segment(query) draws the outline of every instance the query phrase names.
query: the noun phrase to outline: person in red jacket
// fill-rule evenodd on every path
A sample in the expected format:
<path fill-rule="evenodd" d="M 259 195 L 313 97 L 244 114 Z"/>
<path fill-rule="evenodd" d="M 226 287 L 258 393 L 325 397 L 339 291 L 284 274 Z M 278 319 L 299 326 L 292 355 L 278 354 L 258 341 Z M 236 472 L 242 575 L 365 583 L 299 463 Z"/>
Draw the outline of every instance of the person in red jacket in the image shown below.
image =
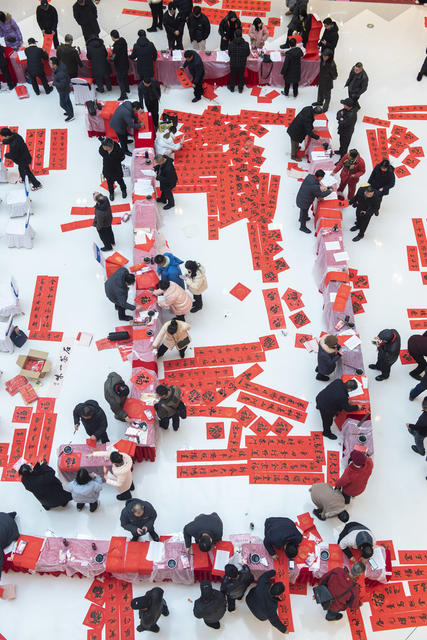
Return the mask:
<path fill-rule="evenodd" d="M 337 191 L 339 200 L 344 200 L 344 195 L 343 193 L 346 186 L 348 186 L 348 201 L 355 197 L 354 196 L 359 179 L 365 172 L 365 163 L 356 149 L 351 149 L 348 153 L 343 156 L 336 165 L 333 174 L 339 173 L 337 172 L 341 170 L 340 183 Z"/>
<path fill-rule="evenodd" d="M 371 458 L 368 458 L 362 451 L 353 450 L 349 459 L 349 464 L 342 475 L 336 482 L 335 487 L 340 489 L 345 499 L 345 503 L 349 504 L 351 497 L 355 497 L 363 493 L 373 469 L 373 462 Z"/>
<path fill-rule="evenodd" d="M 348 609 L 354 611 L 359 608 L 361 603 L 360 596 L 360 587 L 354 579 L 365 573 L 365 565 L 361 562 L 357 562 L 351 567 L 350 574 L 347 568 L 337 567 L 325 574 L 320 581 L 320 585 L 326 586 L 332 596 L 332 599 L 322 604 L 323 608 L 327 611 L 326 616 L 326 620 L 331 621 L 336 621 L 342 618 L 343 614 L 338 612 Z"/>

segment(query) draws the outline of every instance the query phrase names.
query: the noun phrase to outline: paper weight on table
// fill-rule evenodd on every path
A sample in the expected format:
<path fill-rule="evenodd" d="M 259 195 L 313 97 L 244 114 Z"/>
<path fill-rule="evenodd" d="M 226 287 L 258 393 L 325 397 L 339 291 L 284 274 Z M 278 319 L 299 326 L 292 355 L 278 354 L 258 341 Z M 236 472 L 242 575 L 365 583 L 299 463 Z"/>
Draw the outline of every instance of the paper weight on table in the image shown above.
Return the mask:
<path fill-rule="evenodd" d="M 323 560 L 328 560 L 330 556 L 329 552 L 326 550 L 322 550 L 320 554 L 320 558 Z"/>
<path fill-rule="evenodd" d="M 67 454 L 71 453 L 72 451 L 72 447 L 70 445 L 66 445 L 63 450 L 64 453 Z"/>
<path fill-rule="evenodd" d="M 259 554 L 253 553 L 255 554 L 251 554 L 250 558 L 250 562 L 253 564 L 258 564 L 260 562 L 260 558 Z"/>
<path fill-rule="evenodd" d="M 95 557 L 95 562 L 99 563 L 103 563 L 104 559 L 104 554 L 98 553 Z"/>
<path fill-rule="evenodd" d="M 171 569 L 177 568 L 176 567 L 177 564 L 175 559 L 169 559 L 167 563 L 167 566 Z"/>

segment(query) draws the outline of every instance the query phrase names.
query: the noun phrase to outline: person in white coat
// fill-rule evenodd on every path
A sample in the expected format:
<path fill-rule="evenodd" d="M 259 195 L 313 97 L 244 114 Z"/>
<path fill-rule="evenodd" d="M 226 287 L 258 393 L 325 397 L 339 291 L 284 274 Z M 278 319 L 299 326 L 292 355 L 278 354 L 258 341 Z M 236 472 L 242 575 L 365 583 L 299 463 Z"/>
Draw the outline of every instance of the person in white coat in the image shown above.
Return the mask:
<path fill-rule="evenodd" d="M 179 150 L 183 147 L 183 143 L 175 143 L 175 133 L 170 129 L 160 132 L 158 130 L 155 141 L 155 148 L 156 154 L 164 155 L 170 157 L 174 157 L 174 152 Z"/>
<path fill-rule="evenodd" d="M 189 291 L 193 294 L 194 302 L 190 313 L 195 313 L 203 308 L 202 294 L 208 287 L 205 269 L 201 264 L 194 261 L 189 260 L 185 262 L 185 267 L 187 272 L 184 276 L 185 283 Z"/>
<path fill-rule="evenodd" d="M 125 453 L 121 453 L 116 450 L 109 450 L 105 451 L 95 451 L 87 457 L 109 457 L 113 465 L 110 473 L 105 466 L 104 469 L 104 475 L 106 483 L 117 488 L 118 494 L 116 498 L 121 501 L 128 500 L 132 498 L 131 492 L 134 488 L 132 473 L 132 468 L 133 462 L 131 456 Z"/>
<path fill-rule="evenodd" d="M 186 349 L 191 340 L 188 332 L 191 327 L 188 323 L 175 319 L 172 320 L 164 324 L 157 335 L 153 343 L 153 350 L 155 354 L 157 351 L 157 358 L 161 357 L 169 350 L 177 348 L 181 358 L 184 358 Z"/>

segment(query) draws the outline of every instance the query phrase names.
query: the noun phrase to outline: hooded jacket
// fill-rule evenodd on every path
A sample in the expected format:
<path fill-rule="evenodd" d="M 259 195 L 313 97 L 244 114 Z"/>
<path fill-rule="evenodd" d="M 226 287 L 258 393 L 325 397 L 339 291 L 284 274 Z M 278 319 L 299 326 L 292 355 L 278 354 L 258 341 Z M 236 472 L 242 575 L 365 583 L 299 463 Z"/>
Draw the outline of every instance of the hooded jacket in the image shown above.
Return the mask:
<path fill-rule="evenodd" d="M 344 182 L 358 182 L 359 178 L 365 173 L 365 163 L 363 159 L 359 154 L 355 160 L 351 160 L 351 159 L 348 153 L 341 158 L 335 167 L 332 173 L 335 174 L 341 170 L 340 178 Z"/>
<path fill-rule="evenodd" d="M 313 106 L 306 106 L 296 116 L 287 128 L 287 132 L 291 139 L 300 143 L 303 142 L 307 135 L 315 139 L 319 139 L 319 135 L 313 131 L 314 117 L 315 115 Z"/>
<path fill-rule="evenodd" d="M 133 112 L 132 101 L 126 100 L 119 105 L 115 111 L 110 121 L 110 125 L 116 133 L 122 135 L 126 134 L 128 128 L 139 128 L 140 125 L 136 122 L 136 118 Z"/>
<path fill-rule="evenodd" d="M 197 85 L 201 83 L 204 77 L 205 73 L 204 65 L 200 56 L 197 52 L 193 51 L 192 54 L 192 60 L 188 60 L 186 59 L 183 65 L 183 68 L 188 68 L 193 80 L 193 84 Z"/>
<path fill-rule="evenodd" d="M 103 159 L 103 167 L 102 172 L 104 176 L 112 179 L 123 178 L 123 172 L 122 163 L 125 157 L 125 155 L 119 144 L 115 140 L 111 153 L 104 149 L 101 143 L 99 149 L 99 153 Z"/>
<path fill-rule="evenodd" d="M 352 558 L 352 549 L 360 548 L 361 545 L 366 543 L 372 545 L 373 548 L 375 544 L 375 539 L 371 531 L 364 525 L 357 522 L 348 522 L 340 533 L 338 539 L 338 544 L 348 558 Z"/>
<path fill-rule="evenodd" d="M 346 568 L 336 567 L 323 576 L 320 581 L 320 585 L 326 585 L 334 599 L 328 608 L 334 611 L 343 611 L 348 608 L 353 611 L 360 607 L 360 587 L 351 576 Z"/>
<path fill-rule="evenodd" d="M 339 38 L 339 29 L 337 23 L 334 21 L 329 29 L 324 28 L 323 32 L 319 41 L 319 45 L 322 53 L 324 49 L 329 49 L 334 51 L 337 45 Z M 324 45 L 321 41 L 326 40 L 326 42 Z"/>
<path fill-rule="evenodd" d="M 248 42 L 243 39 L 243 37 L 234 37 L 230 42 L 228 48 L 228 52 L 230 59 L 230 67 L 236 67 L 240 68 L 246 66 L 247 57 L 250 55 L 250 48 Z"/>
<path fill-rule="evenodd" d="M 44 507 L 52 508 L 64 505 L 71 500 L 71 494 L 64 489 L 59 479 L 56 477 L 54 469 L 49 466 L 46 462 L 41 463 L 37 462 L 34 466 L 32 472 L 21 477 L 21 480 L 24 487 L 35 496 Z"/>
<path fill-rule="evenodd" d="M 304 54 L 300 47 L 295 46 L 291 48 L 286 51 L 283 65 L 280 73 L 284 76 L 285 82 L 290 83 L 299 83 L 301 76 L 301 60 Z"/>
<path fill-rule="evenodd" d="M 320 64 L 318 82 L 319 89 L 328 91 L 332 89 L 334 80 L 336 80 L 338 76 L 337 69 L 336 65 L 333 59 L 329 58 L 326 62 L 322 57 L 320 60 Z"/>
<path fill-rule="evenodd" d="M 182 400 L 182 395 L 181 391 L 179 387 L 175 385 L 171 385 L 168 389 L 167 397 L 162 397 L 154 406 L 156 412 L 159 419 L 165 418 L 170 418 L 177 414 L 179 406 Z"/>
<path fill-rule="evenodd" d="M 6 17 L 5 23 L 0 22 L 0 37 L 3 37 L 5 40 L 5 45 L 12 48 L 16 50 L 20 48 L 23 42 L 22 34 L 16 22 L 9 13 L 5 13 Z"/>
<path fill-rule="evenodd" d="M 216 512 L 209 514 L 200 514 L 191 522 L 186 525 L 183 530 L 185 547 L 190 548 L 192 538 L 194 537 L 196 543 L 198 543 L 202 534 L 205 533 L 209 534 L 212 539 L 212 543 L 213 545 L 222 540 L 223 532 L 223 525 L 222 521 Z"/>
<path fill-rule="evenodd" d="M 208 286 L 205 269 L 202 265 L 198 264 L 197 272 L 193 278 L 190 274 L 185 274 L 184 277 L 185 283 L 189 291 L 194 295 L 200 295 L 207 290 Z"/>
<path fill-rule="evenodd" d="M 302 540 L 302 535 L 292 520 L 286 517 L 270 517 L 265 520 L 264 529 L 264 539 L 263 544 L 270 555 L 275 555 L 277 549 L 283 548 L 286 544 L 290 543 L 294 544 L 298 547 Z"/>
<path fill-rule="evenodd" d="M 127 501 L 120 515 L 120 521 L 122 528 L 132 533 L 133 536 L 138 536 L 137 529 L 145 527 L 148 531 L 153 529 L 155 521 L 157 517 L 157 513 L 151 503 L 138 499 L 131 499 Z M 142 516 L 136 516 L 131 509 L 138 504 L 144 508 L 144 512 Z"/>
<path fill-rule="evenodd" d="M 48 33 L 52 33 L 57 31 L 58 19 L 58 14 L 56 8 L 49 4 L 48 4 L 46 9 L 40 5 L 36 8 L 36 19 L 40 29 Z"/>
<path fill-rule="evenodd" d="M 163 607 L 167 605 L 163 598 L 164 592 L 160 587 L 154 587 L 154 588 L 146 592 L 144 596 L 132 599 L 131 604 L 132 609 L 139 611 L 140 624 L 145 630 L 149 630 L 156 624 L 162 613 Z"/>
<path fill-rule="evenodd" d="M 181 143 L 174 143 L 174 134 L 167 129 L 162 132 L 158 131 L 156 135 L 155 144 L 155 148 L 156 154 L 162 154 L 160 155 L 170 156 L 175 151 L 179 150 L 181 147 Z"/>
<path fill-rule="evenodd" d="M 121 376 L 115 372 L 110 372 L 104 384 L 104 396 L 114 414 L 114 417 L 119 420 L 124 421 L 128 416 L 127 412 L 124 410 L 123 406 L 128 396 L 120 396 L 115 392 L 114 387 L 118 384 L 123 384 L 124 382 Z"/>
<path fill-rule="evenodd" d="M 107 420 L 105 412 L 103 410 L 95 400 L 88 400 L 83 403 L 80 403 L 76 405 L 73 411 L 73 419 L 75 425 L 80 424 L 81 421 L 86 431 L 87 435 L 91 436 L 94 435 L 98 441 L 106 431 L 107 427 Z M 90 420 L 82 416 L 83 408 L 87 405 L 91 407 L 94 415 Z"/>
<path fill-rule="evenodd" d="M 326 386 L 316 397 L 316 405 L 317 409 L 334 416 L 343 410 L 349 412 L 357 410 L 357 405 L 353 405 L 349 403 L 349 394 L 344 382 L 340 379 L 336 379 Z"/>
<path fill-rule="evenodd" d="M 390 366 L 396 362 L 400 353 L 401 341 L 399 333 L 394 329 L 385 329 L 379 332 L 378 336 L 382 342 L 378 349 L 378 357 L 379 367 L 383 362 Z"/>
<path fill-rule="evenodd" d="M 217 589 L 213 588 L 209 581 L 206 580 L 201 582 L 200 586 L 201 596 L 195 600 L 193 610 L 194 616 L 199 619 L 203 619 L 207 623 L 214 623 L 219 622 L 224 615 L 226 610 L 226 599 L 224 594 Z"/>
<path fill-rule="evenodd" d="M 369 79 L 364 69 L 359 73 L 355 73 L 354 69 L 352 68 L 349 75 L 345 85 L 348 89 L 349 97 L 356 100 L 367 90 Z"/>
<path fill-rule="evenodd" d="M 238 577 L 234 579 L 226 575 L 223 577 L 220 590 L 228 597 L 234 599 L 241 599 L 244 595 L 247 589 L 254 581 L 254 576 L 246 563 L 238 573 Z"/>
<path fill-rule="evenodd" d="M 95 79 L 99 76 L 102 77 L 110 75 L 111 70 L 107 59 L 108 57 L 108 53 L 103 41 L 97 36 L 91 36 L 87 41 L 87 57 L 91 64 L 91 71 L 92 75 Z"/>
<path fill-rule="evenodd" d="M 260 30 L 257 30 L 256 27 L 252 24 L 249 29 L 248 33 L 250 40 L 252 49 L 262 48 L 269 36 L 269 32 L 267 28 L 264 24 Z"/>
<path fill-rule="evenodd" d="M 93 225 L 98 230 L 106 228 L 111 227 L 113 218 L 110 203 L 107 197 L 101 202 L 96 202 L 94 209 L 94 220 Z"/>
<path fill-rule="evenodd" d="M 24 140 L 18 133 L 13 132 L 10 137 L 4 139 L 4 144 L 9 145 L 9 151 L 5 153 L 5 158 L 12 160 L 15 164 L 20 165 L 30 165 L 32 161 L 32 157 Z"/>
<path fill-rule="evenodd" d="M 119 494 L 128 491 L 132 485 L 132 468 L 133 462 L 131 457 L 125 453 L 121 453 L 123 460 L 123 464 L 120 466 L 113 465 L 109 475 L 106 478 L 106 483 L 112 486 L 114 486 Z M 94 457 L 104 457 L 109 456 L 109 452 L 103 451 L 95 451 L 90 455 Z"/>
<path fill-rule="evenodd" d="M 327 196 L 333 191 L 330 187 L 326 191 L 322 191 L 319 180 L 312 174 L 308 174 L 302 182 L 296 197 L 296 205 L 302 209 L 308 209 L 313 203 L 316 198 L 321 199 Z"/>
<path fill-rule="evenodd" d="M 157 271 L 160 280 L 164 280 L 174 282 L 183 288 L 184 288 L 184 283 L 182 279 L 182 275 L 180 266 L 184 262 L 178 258 L 173 254 L 169 252 L 163 254 L 166 259 L 166 265 L 157 265 Z"/>
<path fill-rule="evenodd" d="M 79 484 L 76 479 L 68 483 L 66 487 L 69 492 L 70 490 L 73 500 L 77 503 L 89 503 L 89 504 L 97 502 L 101 491 L 103 487 L 102 479 L 98 476 L 85 484 Z"/>
<path fill-rule="evenodd" d="M 269 620 L 273 627 L 286 634 L 287 629 L 286 625 L 281 622 L 277 613 L 279 599 L 271 594 L 270 589 L 271 586 L 270 581 L 276 574 L 276 570 L 271 570 L 263 573 L 258 580 L 257 585 L 250 590 L 246 597 L 246 602 L 250 610 L 255 617 L 262 621 Z"/>
<path fill-rule="evenodd" d="M 414 357 L 427 356 L 427 330 L 422 335 L 416 334 L 409 337 L 408 342 L 408 350 L 410 354 Z"/>
<path fill-rule="evenodd" d="M 393 188 L 395 184 L 395 172 L 394 168 L 390 165 L 385 172 L 381 170 L 381 166 L 379 162 L 374 168 L 368 180 L 369 183 L 373 188 L 379 190 L 381 187 L 383 190 L 380 195 L 388 195 L 391 188 Z"/>
<path fill-rule="evenodd" d="M 210 33 L 211 28 L 209 20 L 206 15 L 202 13 L 198 17 L 193 13 L 191 13 L 188 18 L 187 24 L 188 26 L 190 38 L 191 41 L 200 43 L 202 41 L 207 39 Z"/>
<path fill-rule="evenodd" d="M 4 558 L 3 550 L 8 547 L 11 543 L 19 538 L 19 531 L 15 521 L 14 517 L 8 513 L 0 512 L 0 578 L 3 566 Z"/>
<path fill-rule="evenodd" d="M 348 203 L 356 208 L 356 214 L 363 212 L 366 214 L 371 216 L 378 213 L 381 203 L 381 195 L 379 191 L 375 190 L 373 195 L 369 198 L 364 195 L 368 186 L 361 186 L 357 191 L 355 195 Z"/>
<path fill-rule="evenodd" d="M 57 90 L 59 94 L 70 93 L 70 78 L 68 74 L 66 66 L 61 62 L 59 62 L 57 67 L 54 71 L 53 84 Z"/>
<path fill-rule="evenodd" d="M 41 48 L 34 45 L 30 45 L 24 49 L 27 60 L 27 70 L 30 76 L 37 76 L 40 74 L 45 74 L 43 63 L 43 60 L 49 61 L 49 57 L 47 53 Z"/>
<path fill-rule="evenodd" d="M 63 43 L 59 45 L 59 46 L 56 52 L 57 57 L 59 62 L 62 62 L 65 66 L 68 73 L 70 77 L 76 77 L 78 74 L 78 68 L 83 66 L 83 63 L 81 61 L 80 56 L 76 48 L 70 44 Z"/>
<path fill-rule="evenodd" d="M 126 41 L 123 37 L 119 37 L 119 39 L 114 42 L 112 46 L 112 50 L 114 57 L 113 61 L 116 73 L 121 74 L 127 74 L 129 67 L 128 47 Z"/>
<path fill-rule="evenodd" d="M 348 109 L 343 108 L 338 111 L 336 116 L 338 123 L 338 134 L 342 135 L 346 134 L 351 136 L 354 130 L 357 119 L 357 110 L 354 108 Z"/>
<path fill-rule="evenodd" d="M 233 23 L 229 19 L 227 14 L 220 22 L 218 32 L 221 37 L 221 39 L 231 41 L 235 35 L 235 31 L 239 29 L 242 30 L 242 25 L 240 20 L 238 17 Z"/>
<path fill-rule="evenodd" d="M 325 341 L 328 336 L 328 333 L 320 338 L 318 351 L 317 358 L 318 373 L 328 376 L 328 375 L 332 374 L 336 367 L 337 362 L 340 360 L 340 353 L 335 349 L 328 346 Z"/>
<path fill-rule="evenodd" d="M 373 462 L 371 458 L 366 458 L 365 464 L 361 467 L 356 466 L 353 462 L 349 464 L 341 476 L 336 482 L 335 485 L 337 488 L 341 488 L 342 492 L 351 497 L 355 497 L 363 493 L 373 469 Z"/>
<path fill-rule="evenodd" d="M 125 280 L 128 270 L 124 267 L 120 267 L 117 271 L 112 274 L 107 280 L 104 285 L 107 298 L 116 305 L 128 310 L 135 310 L 135 306 L 127 302 L 128 292 L 128 287 Z"/>
<path fill-rule="evenodd" d="M 178 328 L 176 333 L 172 335 L 167 332 L 167 329 L 170 324 L 170 321 L 167 322 L 162 326 L 153 343 L 153 348 L 157 348 L 159 344 L 163 344 L 171 350 L 175 348 L 180 341 L 188 337 L 191 342 L 191 338 L 188 332 L 191 327 L 191 325 L 178 319 L 177 324 Z"/>
<path fill-rule="evenodd" d="M 189 312 L 193 305 L 193 301 L 192 298 L 188 292 L 180 286 L 174 282 L 170 281 L 168 289 L 165 291 L 158 289 L 156 293 L 164 296 L 164 300 L 158 300 L 159 307 L 169 309 L 176 316 L 184 315 Z"/>
<path fill-rule="evenodd" d="M 313 503 L 321 510 L 321 518 L 330 518 L 336 516 L 346 509 L 344 497 L 340 491 L 334 489 L 330 484 L 324 483 L 316 483 L 309 489 Z"/>
<path fill-rule="evenodd" d="M 166 158 L 166 162 L 161 165 L 156 165 L 155 170 L 162 190 L 168 190 L 173 189 L 176 185 L 178 180 L 174 164 L 171 158 L 164 156 Z"/>
<path fill-rule="evenodd" d="M 83 35 L 86 41 L 91 35 L 98 35 L 100 32 L 100 28 L 97 19 L 97 9 L 92 0 L 85 0 L 85 4 L 81 5 L 76 1 L 73 7 L 73 14 L 74 18 L 81 28 Z"/>
<path fill-rule="evenodd" d="M 153 43 L 148 40 L 146 36 L 140 36 L 134 46 L 130 58 L 133 60 L 137 60 L 137 67 L 138 73 L 141 79 L 154 76 L 154 63 L 157 58 L 157 50 Z"/>

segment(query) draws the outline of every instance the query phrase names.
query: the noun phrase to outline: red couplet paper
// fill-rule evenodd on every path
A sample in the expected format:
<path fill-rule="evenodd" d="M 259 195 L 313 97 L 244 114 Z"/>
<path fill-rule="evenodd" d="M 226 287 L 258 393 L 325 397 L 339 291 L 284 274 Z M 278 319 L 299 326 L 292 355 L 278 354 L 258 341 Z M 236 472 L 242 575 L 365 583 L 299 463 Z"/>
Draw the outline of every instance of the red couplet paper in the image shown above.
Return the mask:
<path fill-rule="evenodd" d="M 95 578 L 85 596 L 85 598 L 94 603 L 102 606 L 104 602 L 105 598 L 105 587 L 104 583 L 99 580 L 100 579 Z"/>
<path fill-rule="evenodd" d="M 186 74 L 184 70 L 180 68 L 176 70 L 176 74 L 180 83 L 184 88 L 188 88 L 192 87 L 192 83 Z"/>
<path fill-rule="evenodd" d="M 275 335 L 267 335 L 269 336 L 264 336 L 259 338 L 261 345 L 262 349 L 265 351 L 277 349 L 279 348 L 279 343 L 278 345 L 277 339 Z"/>
<path fill-rule="evenodd" d="M 289 316 L 289 318 L 295 326 L 297 328 L 299 328 L 305 325 L 310 323 L 310 321 L 305 312 L 301 311 Z"/>
<path fill-rule="evenodd" d="M 406 349 L 400 351 L 400 360 L 402 365 L 407 365 L 405 364 L 411 365 L 416 364 L 416 362 L 409 353 L 410 352 Z"/>
<path fill-rule="evenodd" d="M 335 302 L 334 300 L 333 308 L 335 311 L 344 312 L 347 302 L 349 296 L 351 291 L 351 285 L 341 284 L 336 295 Z"/>
<path fill-rule="evenodd" d="M 234 286 L 230 291 L 229 293 L 238 299 L 238 300 L 242 301 L 251 293 L 251 289 L 250 289 L 241 283 L 240 282 Z"/>
<path fill-rule="evenodd" d="M 12 422 L 19 423 L 29 423 L 31 419 L 32 409 L 32 407 L 24 407 L 16 406 L 14 412 L 12 419 Z"/>
<path fill-rule="evenodd" d="M 89 609 L 83 621 L 83 625 L 94 628 L 100 629 L 104 626 L 105 618 L 105 612 L 103 608 L 95 604 L 91 604 Z"/>
<path fill-rule="evenodd" d="M 131 382 L 137 386 L 140 390 L 144 389 L 154 382 L 155 378 L 145 369 L 141 369 L 131 378 Z"/>
<path fill-rule="evenodd" d="M 222 439 L 225 437 L 224 426 L 224 422 L 215 422 L 211 423 L 206 423 L 206 431 L 207 439 Z"/>

